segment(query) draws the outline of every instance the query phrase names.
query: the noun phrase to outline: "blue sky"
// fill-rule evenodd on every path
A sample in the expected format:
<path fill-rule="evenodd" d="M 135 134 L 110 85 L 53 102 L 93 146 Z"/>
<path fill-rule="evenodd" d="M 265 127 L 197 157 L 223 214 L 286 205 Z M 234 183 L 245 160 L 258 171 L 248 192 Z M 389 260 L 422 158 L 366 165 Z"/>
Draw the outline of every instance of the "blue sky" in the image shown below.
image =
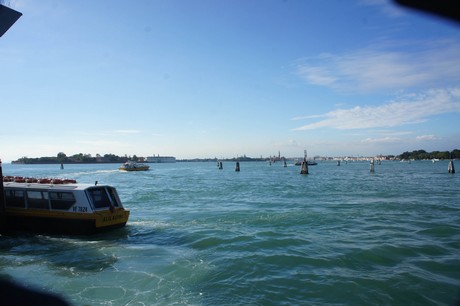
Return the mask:
<path fill-rule="evenodd" d="M 68 154 L 171 155 L 181 158 L 225 158 L 245 155 L 255 157 L 281 154 L 290 157 L 302 156 L 305 148 L 310 156 L 370 156 L 380 154 L 395 154 L 415 150 L 451 150 L 460 148 L 460 25 L 402 8 L 390 1 L 252 0 L 53 1 L 11 0 L 2 3 L 24 14 L 0 40 L 0 100 L 2 128 L 0 132 L 0 159 L 10 161 L 22 157 L 56 156 L 60 151 Z"/>

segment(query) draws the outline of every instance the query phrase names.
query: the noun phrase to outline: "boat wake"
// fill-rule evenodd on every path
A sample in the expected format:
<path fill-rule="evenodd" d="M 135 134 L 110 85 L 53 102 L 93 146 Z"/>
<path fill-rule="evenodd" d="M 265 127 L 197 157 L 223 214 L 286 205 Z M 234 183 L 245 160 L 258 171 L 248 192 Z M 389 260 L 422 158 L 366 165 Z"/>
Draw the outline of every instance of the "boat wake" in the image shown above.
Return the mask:
<path fill-rule="evenodd" d="M 89 175 L 93 174 L 110 173 L 116 173 L 120 171 L 117 169 L 111 169 L 109 170 L 102 170 L 88 171 L 76 172 L 66 173 L 67 176 L 72 176 Z"/>

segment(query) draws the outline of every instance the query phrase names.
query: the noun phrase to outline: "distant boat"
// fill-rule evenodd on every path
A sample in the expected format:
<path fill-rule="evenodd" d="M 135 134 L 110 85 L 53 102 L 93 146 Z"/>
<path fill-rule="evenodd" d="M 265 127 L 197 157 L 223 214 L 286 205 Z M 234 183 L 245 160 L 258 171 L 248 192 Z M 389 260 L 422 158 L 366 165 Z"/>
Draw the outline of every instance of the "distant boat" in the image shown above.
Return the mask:
<path fill-rule="evenodd" d="M 317 165 L 317 163 L 313 161 L 308 160 L 307 163 L 308 166 L 312 166 Z M 303 161 L 298 161 L 294 164 L 297 166 L 301 166 L 302 162 Z"/>
<path fill-rule="evenodd" d="M 301 166 L 303 161 L 307 161 L 307 166 L 313 166 L 318 164 L 315 161 L 307 160 L 307 150 L 304 150 L 304 156 L 303 160 L 299 160 L 294 164 L 297 166 Z"/>
<path fill-rule="evenodd" d="M 150 167 L 150 166 L 132 161 L 127 161 L 129 162 L 125 162 L 121 167 L 120 165 L 119 170 L 128 171 L 145 171 L 149 169 Z"/>

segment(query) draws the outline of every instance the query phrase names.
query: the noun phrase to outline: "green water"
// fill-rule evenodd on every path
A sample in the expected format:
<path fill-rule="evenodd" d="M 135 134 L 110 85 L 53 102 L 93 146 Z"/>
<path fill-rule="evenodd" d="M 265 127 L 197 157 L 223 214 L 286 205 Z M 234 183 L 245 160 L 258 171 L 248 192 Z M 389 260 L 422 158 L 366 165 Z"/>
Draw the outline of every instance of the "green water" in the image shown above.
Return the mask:
<path fill-rule="evenodd" d="M 319 162 L 317 166 L 309 166 L 310 174 L 301 176 L 298 166 L 255 162 L 240 163 L 241 171 L 235 173 L 235 163 L 224 163 L 224 170 L 218 170 L 215 163 L 151 164 L 151 171 L 131 173 L 119 172 L 116 164 L 94 165 L 66 165 L 63 171 L 57 165 L 3 165 L 3 175 L 52 176 L 74 178 L 83 183 L 106 183 L 116 187 L 126 208 L 131 209 L 131 217 L 126 228 L 112 232 L 84 238 L 38 235 L 6 236 L 0 238 L 0 275 L 30 286 L 59 294 L 75 305 L 411 305 L 456 305 L 460 292 L 460 179 L 458 174 L 447 174 L 447 161 L 436 162 L 421 161 L 412 163 L 386 162 L 375 166 L 375 174 L 369 172 L 369 163 L 359 162 L 338 165 L 334 162 Z"/>

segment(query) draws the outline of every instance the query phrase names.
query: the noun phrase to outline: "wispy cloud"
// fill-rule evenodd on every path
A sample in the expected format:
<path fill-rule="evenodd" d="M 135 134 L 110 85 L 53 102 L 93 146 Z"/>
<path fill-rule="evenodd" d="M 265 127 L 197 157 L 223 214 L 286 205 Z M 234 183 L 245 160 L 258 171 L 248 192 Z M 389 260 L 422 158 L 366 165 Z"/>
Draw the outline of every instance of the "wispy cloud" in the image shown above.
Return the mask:
<path fill-rule="evenodd" d="M 96 147 L 106 146 L 107 147 L 114 146 L 118 146 L 122 143 L 118 141 L 102 140 L 78 140 L 80 141 L 75 141 L 80 144 L 88 145 Z"/>
<path fill-rule="evenodd" d="M 375 132 L 381 135 L 384 135 L 389 137 L 402 136 L 414 134 L 414 132 L 410 131 L 402 131 L 384 130 L 378 130 Z"/>
<path fill-rule="evenodd" d="M 390 136 L 386 136 L 384 137 L 366 138 L 361 141 L 362 143 L 373 144 L 384 144 L 399 143 L 404 140 L 403 139 L 399 137 Z M 416 136 L 415 139 L 418 142 L 424 142 L 437 141 L 441 139 L 441 138 L 434 135 L 419 135 L 421 136 Z M 409 138 L 405 138 L 406 141 L 410 141 L 414 139 L 413 138 L 407 139 Z M 401 135 L 411 134 L 411 132 L 409 132 L 405 134 L 402 133 Z"/>
<path fill-rule="evenodd" d="M 417 123 L 426 121 L 430 116 L 452 112 L 460 112 L 460 88 L 446 89 L 430 90 L 418 95 L 407 95 L 383 105 L 375 106 L 359 106 L 349 109 L 338 109 L 319 116 L 322 120 L 307 124 L 294 129 L 295 130 L 309 130 L 321 128 L 350 129 L 385 128 Z"/>
<path fill-rule="evenodd" d="M 409 44 L 405 43 L 403 52 L 399 44 L 390 44 L 375 46 L 343 54 L 323 54 L 312 58 L 302 59 L 296 67 L 298 75 L 310 84 L 329 87 L 340 91 L 369 92 L 384 90 L 397 90 L 414 88 L 439 86 L 443 84 L 458 84 L 460 77 L 459 71 L 460 65 L 460 41 L 454 40 L 444 40 L 427 43 L 415 43 Z"/>
<path fill-rule="evenodd" d="M 128 129 L 124 130 L 115 130 L 114 133 L 119 134 L 137 134 L 141 132 L 141 131 L 133 129 Z"/>
<path fill-rule="evenodd" d="M 308 115 L 306 116 L 300 116 L 292 118 L 291 120 L 303 120 L 307 119 L 320 118 L 324 117 L 324 115 Z"/>
<path fill-rule="evenodd" d="M 399 6 L 395 5 L 394 1 L 382 0 L 360 0 L 358 3 L 362 5 L 368 6 L 372 6 L 380 8 L 381 12 L 385 15 L 389 17 L 394 17 L 392 18 L 403 16 L 404 12 Z"/>
<path fill-rule="evenodd" d="M 422 136 L 417 136 L 416 139 L 418 141 L 429 141 L 438 140 L 439 138 L 434 135 L 420 135 Z"/>
<path fill-rule="evenodd" d="M 361 141 L 364 143 L 396 143 L 401 141 L 401 139 L 396 137 L 385 137 L 381 138 L 367 138 Z"/>

